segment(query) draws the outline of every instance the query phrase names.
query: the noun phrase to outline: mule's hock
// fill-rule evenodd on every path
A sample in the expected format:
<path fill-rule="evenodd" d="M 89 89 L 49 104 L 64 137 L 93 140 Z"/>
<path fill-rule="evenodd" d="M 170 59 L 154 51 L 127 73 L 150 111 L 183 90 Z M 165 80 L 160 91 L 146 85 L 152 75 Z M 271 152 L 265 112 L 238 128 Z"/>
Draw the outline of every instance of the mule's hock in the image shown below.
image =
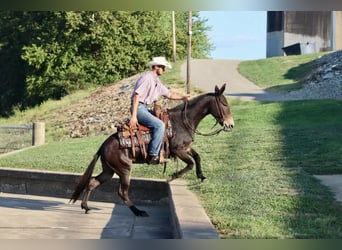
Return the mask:
<path fill-rule="evenodd" d="M 172 227 L 174 238 L 189 239 L 220 239 L 218 234 L 195 195 L 187 189 L 185 180 L 178 180 L 168 183 L 163 180 L 135 178 L 131 180 L 130 197 L 136 204 L 154 205 L 168 207 L 170 219 L 170 227 Z M 81 174 L 76 174 L 57 172 L 29 170 L 0 168 L 0 192 L 29 195 L 35 195 L 69 199 L 76 183 Z M 119 178 L 112 178 L 111 181 L 102 185 L 93 191 L 90 197 L 90 201 L 115 203 L 122 204 L 122 201 L 117 194 L 119 182 Z"/>

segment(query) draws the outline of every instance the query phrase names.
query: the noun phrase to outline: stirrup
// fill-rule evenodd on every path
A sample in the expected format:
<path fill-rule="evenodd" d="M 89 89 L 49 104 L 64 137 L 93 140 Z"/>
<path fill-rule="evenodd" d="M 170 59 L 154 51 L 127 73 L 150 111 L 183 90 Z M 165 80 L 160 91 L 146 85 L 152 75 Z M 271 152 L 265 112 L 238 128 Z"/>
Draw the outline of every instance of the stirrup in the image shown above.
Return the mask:
<path fill-rule="evenodd" d="M 160 159 L 159 163 L 162 164 L 167 163 L 171 160 L 169 159 Z"/>
<path fill-rule="evenodd" d="M 161 155 L 160 153 L 159 162 L 161 164 L 162 164 L 166 163 L 170 161 L 170 159 L 164 157 L 163 152 Z"/>

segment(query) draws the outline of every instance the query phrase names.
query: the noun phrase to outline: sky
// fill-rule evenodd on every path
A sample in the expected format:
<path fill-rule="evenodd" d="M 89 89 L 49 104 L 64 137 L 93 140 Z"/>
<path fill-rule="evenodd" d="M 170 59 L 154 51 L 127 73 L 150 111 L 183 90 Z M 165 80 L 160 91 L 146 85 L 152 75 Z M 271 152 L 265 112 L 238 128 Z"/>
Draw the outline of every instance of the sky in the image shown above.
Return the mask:
<path fill-rule="evenodd" d="M 208 19 L 207 24 L 212 30 L 207 32 L 210 41 L 215 47 L 211 54 L 212 59 L 228 59 L 249 60 L 266 58 L 266 11 L 200 11 L 200 17 Z"/>

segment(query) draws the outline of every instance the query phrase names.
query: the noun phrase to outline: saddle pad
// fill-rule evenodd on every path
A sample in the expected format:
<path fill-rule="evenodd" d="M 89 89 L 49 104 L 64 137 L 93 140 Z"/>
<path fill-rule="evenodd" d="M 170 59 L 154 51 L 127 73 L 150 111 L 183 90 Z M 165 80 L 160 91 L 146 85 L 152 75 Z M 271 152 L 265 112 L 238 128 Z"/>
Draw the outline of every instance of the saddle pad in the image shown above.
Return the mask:
<path fill-rule="evenodd" d="M 132 140 L 134 140 L 134 143 L 135 147 L 140 147 L 139 145 L 139 141 L 135 133 L 131 138 L 130 134 L 125 131 L 118 131 L 118 137 L 121 150 L 122 149 L 132 148 Z M 140 131 L 142 137 L 145 144 L 146 145 L 148 145 L 149 144 L 151 140 L 151 136 L 150 131 Z M 166 130 L 166 134 L 167 138 L 171 138 L 172 136 L 172 128 L 167 128 Z"/>
<path fill-rule="evenodd" d="M 139 142 L 137 137 L 135 133 L 131 138 L 130 134 L 128 137 L 124 132 L 118 132 L 118 135 L 120 147 L 122 149 L 132 148 L 132 140 L 134 140 L 134 143 L 135 147 L 139 147 Z M 150 143 L 151 137 L 150 132 L 148 131 L 141 131 L 141 135 L 145 144 L 147 145 Z"/>

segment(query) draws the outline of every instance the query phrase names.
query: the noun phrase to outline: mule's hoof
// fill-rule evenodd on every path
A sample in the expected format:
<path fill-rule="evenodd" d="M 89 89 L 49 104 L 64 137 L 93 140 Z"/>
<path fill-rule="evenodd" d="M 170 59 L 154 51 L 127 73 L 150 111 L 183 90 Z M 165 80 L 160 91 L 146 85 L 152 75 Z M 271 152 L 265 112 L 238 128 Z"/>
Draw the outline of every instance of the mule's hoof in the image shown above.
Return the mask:
<path fill-rule="evenodd" d="M 85 210 L 85 214 L 89 214 L 89 211 L 92 209 L 88 209 L 90 208 L 86 205 L 81 204 L 81 209 L 84 209 Z"/>
<path fill-rule="evenodd" d="M 203 182 L 207 179 L 205 176 L 201 176 L 203 177 L 200 177 L 202 183 Z"/>
<path fill-rule="evenodd" d="M 134 206 L 129 207 L 132 212 L 133 212 L 135 216 L 143 217 L 147 217 L 149 216 L 147 212 L 142 210 L 140 210 L 133 205 Z"/>
<path fill-rule="evenodd" d="M 149 217 L 148 213 L 145 211 L 140 210 L 140 212 L 135 216 L 144 217 Z"/>
<path fill-rule="evenodd" d="M 171 175 L 170 174 L 166 181 L 168 183 L 176 179 L 177 177 L 176 178 L 174 174 Z"/>

